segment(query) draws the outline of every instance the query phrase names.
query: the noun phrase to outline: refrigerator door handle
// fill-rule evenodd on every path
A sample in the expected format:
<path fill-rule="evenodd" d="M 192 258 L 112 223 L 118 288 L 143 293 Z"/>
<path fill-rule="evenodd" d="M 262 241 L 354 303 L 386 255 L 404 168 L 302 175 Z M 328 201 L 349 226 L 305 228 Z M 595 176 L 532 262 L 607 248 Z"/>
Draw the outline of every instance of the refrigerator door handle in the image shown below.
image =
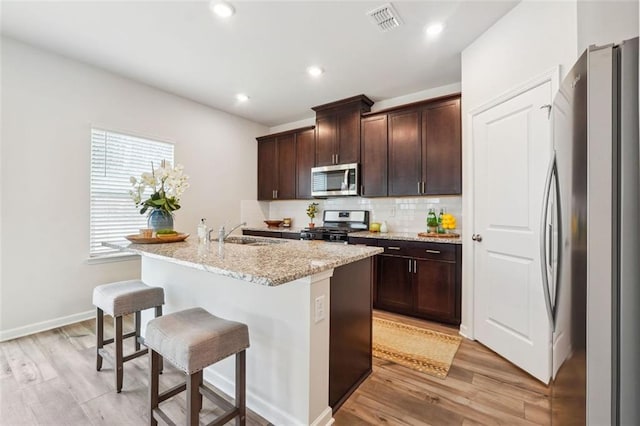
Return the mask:
<path fill-rule="evenodd" d="M 554 150 L 553 156 L 550 162 L 546 177 L 544 188 L 542 207 L 540 229 L 540 260 L 542 276 L 542 285 L 546 309 L 552 326 L 552 330 L 555 331 L 555 324 L 554 317 L 551 305 L 548 276 L 547 253 L 547 230 L 548 206 L 551 187 L 553 176 L 556 169 L 556 155 Z"/>
<path fill-rule="evenodd" d="M 560 186 L 558 176 L 557 162 L 556 163 L 554 155 L 554 166 L 553 171 L 555 186 L 555 205 L 557 216 L 557 224 L 555 224 L 556 236 L 556 266 L 553 271 L 554 287 L 554 293 L 553 304 L 550 299 L 550 304 L 552 311 L 552 316 L 555 332 L 555 326 L 557 318 L 558 299 L 561 282 L 560 276 L 560 268 L 562 264 L 563 250 L 563 246 L 562 209 L 560 195 Z"/>

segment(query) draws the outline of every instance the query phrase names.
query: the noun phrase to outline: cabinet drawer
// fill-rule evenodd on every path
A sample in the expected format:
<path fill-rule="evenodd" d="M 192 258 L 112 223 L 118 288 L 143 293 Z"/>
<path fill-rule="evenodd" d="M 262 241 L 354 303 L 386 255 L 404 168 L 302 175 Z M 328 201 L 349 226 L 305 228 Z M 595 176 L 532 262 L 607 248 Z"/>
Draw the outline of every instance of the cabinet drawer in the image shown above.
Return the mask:
<path fill-rule="evenodd" d="M 409 256 L 420 259 L 425 259 L 449 261 L 456 261 L 456 248 L 454 244 L 440 243 L 411 243 L 411 247 L 409 249 Z"/>
<path fill-rule="evenodd" d="M 378 246 L 377 239 L 373 238 L 355 237 L 349 237 L 348 242 L 349 244 L 354 245 Z"/>
<path fill-rule="evenodd" d="M 450 261 L 456 261 L 456 254 L 455 245 L 443 243 L 427 243 L 411 241 L 391 240 L 379 240 L 378 245 L 385 248 L 384 254 L 411 257 L 419 259 L 426 259 Z"/>
<path fill-rule="evenodd" d="M 405 256 L 411 256 L 411 248 L 410 243 L 406 241 L 396 240 L 391 240 L 380 239 L 378 242 L 378 246 L 384 248 L 384 254 L 388 255 Z"/>
<path fill-rule="evenodd" d="M 300 233 L 288 232 L 282 232 L 281 235 L 283 239 L 300 240 Z"/>
<path fill-rule="evenodd" d="M 243 235 L 251 236 L 268 237 L 275 238 L 279 238 L 283 237 L 281 232 L 269 231 L 247 230 L 243 230 Z"/>

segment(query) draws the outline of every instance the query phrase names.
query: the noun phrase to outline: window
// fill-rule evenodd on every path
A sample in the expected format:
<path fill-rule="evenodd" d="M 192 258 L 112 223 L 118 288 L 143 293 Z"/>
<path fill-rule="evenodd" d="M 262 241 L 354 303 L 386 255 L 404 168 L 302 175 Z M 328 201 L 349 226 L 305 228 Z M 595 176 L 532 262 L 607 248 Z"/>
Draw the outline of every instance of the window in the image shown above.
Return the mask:
<path fill-rule="evenodd" d="M 125 235 L 138 234 L 140 228 L 147 228 L 147 216 L 140 214 L 129 194 L 131 187 L 130 176 L 139 178 L 142 173 L 151 171 L 152 163 L 157 167 L 163 159 L 174 163 L 174 148 L 173 144 L 97 129 L 91 129 L 91 174 L 90 205 L 90 256 L 93 257 L 117 252 L 116 250 L 102 246 L 102 242 L 112 242 L 121 241 Z"/>

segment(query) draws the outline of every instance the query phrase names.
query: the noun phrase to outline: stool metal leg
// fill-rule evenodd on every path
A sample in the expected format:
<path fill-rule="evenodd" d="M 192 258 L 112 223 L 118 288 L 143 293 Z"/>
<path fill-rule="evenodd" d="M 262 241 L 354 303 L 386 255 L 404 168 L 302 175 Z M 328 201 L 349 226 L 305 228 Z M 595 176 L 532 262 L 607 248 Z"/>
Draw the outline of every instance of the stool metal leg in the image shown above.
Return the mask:
<path fill-rule="evenodd" d="M 199 415 L 202 403 L 200 391 L 200 385 L 203 373 L 201 369 L 199 372 L 189 375 L 186 382 L 187 400 L 187 425 L 192 426 L 197 426 L 199 423 Z"/>
<path fill-rule="evenodd" d="M 158 423 L 153 414 L 154 409 L 158 408 L 159 402 L 159 361 L 162 359 L 158 353 L 150 349 L 150 353 L 149 360 L 150 358 L 149 379 L 149 394 L 150 408 L 148 413 L 149 417 L 149 424 L 152 426 L 157 426 Z"/>
<path fill-rule="evenodd" d="M 115 333 L 114 337 L 115 349 L 115 361 L 116 383 L 116 390 L 119 394 L 121 392 L 123 380 L 123 316 L 118 316 L 114 318 L 115 326 Z"/>
<path fill-rule="evenodd" d="M 246 351 L 244 350 L 236 354 L 236 384 L 235 389 L 236 393 L 235 402 L 238 409 L 238 416 L 235 421 L 236 425 L 244 426 L 246 422 L 246 397 L 245 393 L 246 389 Z"/>
<path fill-rule="evenodd" d="M 135 347 L 135 351 L 139 351 L 141 347 L 140 348 L 140 343 L 139 339 L 141 335 L 141 313 L 140 311 L 136 311 L 134 315 L 135 329 L 135 335 L 134 337 L 135 341 L 134 343 Z"/>
<path fill-rule="evenodd" d="M 96 337 L 97 341 L 96 348 L 96 370 L 100 371 L 102 367 L 102 363 L 103 359 L 100 352 L 104 345 L 104 315 L 103 311 L 99 308 L 97 308 L 96 313 Z"/>

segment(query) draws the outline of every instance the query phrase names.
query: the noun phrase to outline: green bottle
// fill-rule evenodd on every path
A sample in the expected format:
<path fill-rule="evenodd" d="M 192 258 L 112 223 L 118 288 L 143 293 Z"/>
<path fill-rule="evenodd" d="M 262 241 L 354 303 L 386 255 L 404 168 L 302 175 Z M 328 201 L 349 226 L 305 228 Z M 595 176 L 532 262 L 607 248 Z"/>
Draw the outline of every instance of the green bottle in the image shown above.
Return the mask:
<path fill-rule="evenodd" d="M 438 219 L 433 208 L 430 208 L 428 212 L 427 218 L 426 223 L 427 221 L 428 232 L 434 233 L 437 232 L 438 226 Z"/>
<path fill-rule="evenodd" d="M 445 232 L 443 226 L 442 226 L 444 211 L 444 209 L 440 209 L 440 214 L 439 212 L 437 223 L 438 221 L 437 229 L 437 233 L 442 234 Z"/>

